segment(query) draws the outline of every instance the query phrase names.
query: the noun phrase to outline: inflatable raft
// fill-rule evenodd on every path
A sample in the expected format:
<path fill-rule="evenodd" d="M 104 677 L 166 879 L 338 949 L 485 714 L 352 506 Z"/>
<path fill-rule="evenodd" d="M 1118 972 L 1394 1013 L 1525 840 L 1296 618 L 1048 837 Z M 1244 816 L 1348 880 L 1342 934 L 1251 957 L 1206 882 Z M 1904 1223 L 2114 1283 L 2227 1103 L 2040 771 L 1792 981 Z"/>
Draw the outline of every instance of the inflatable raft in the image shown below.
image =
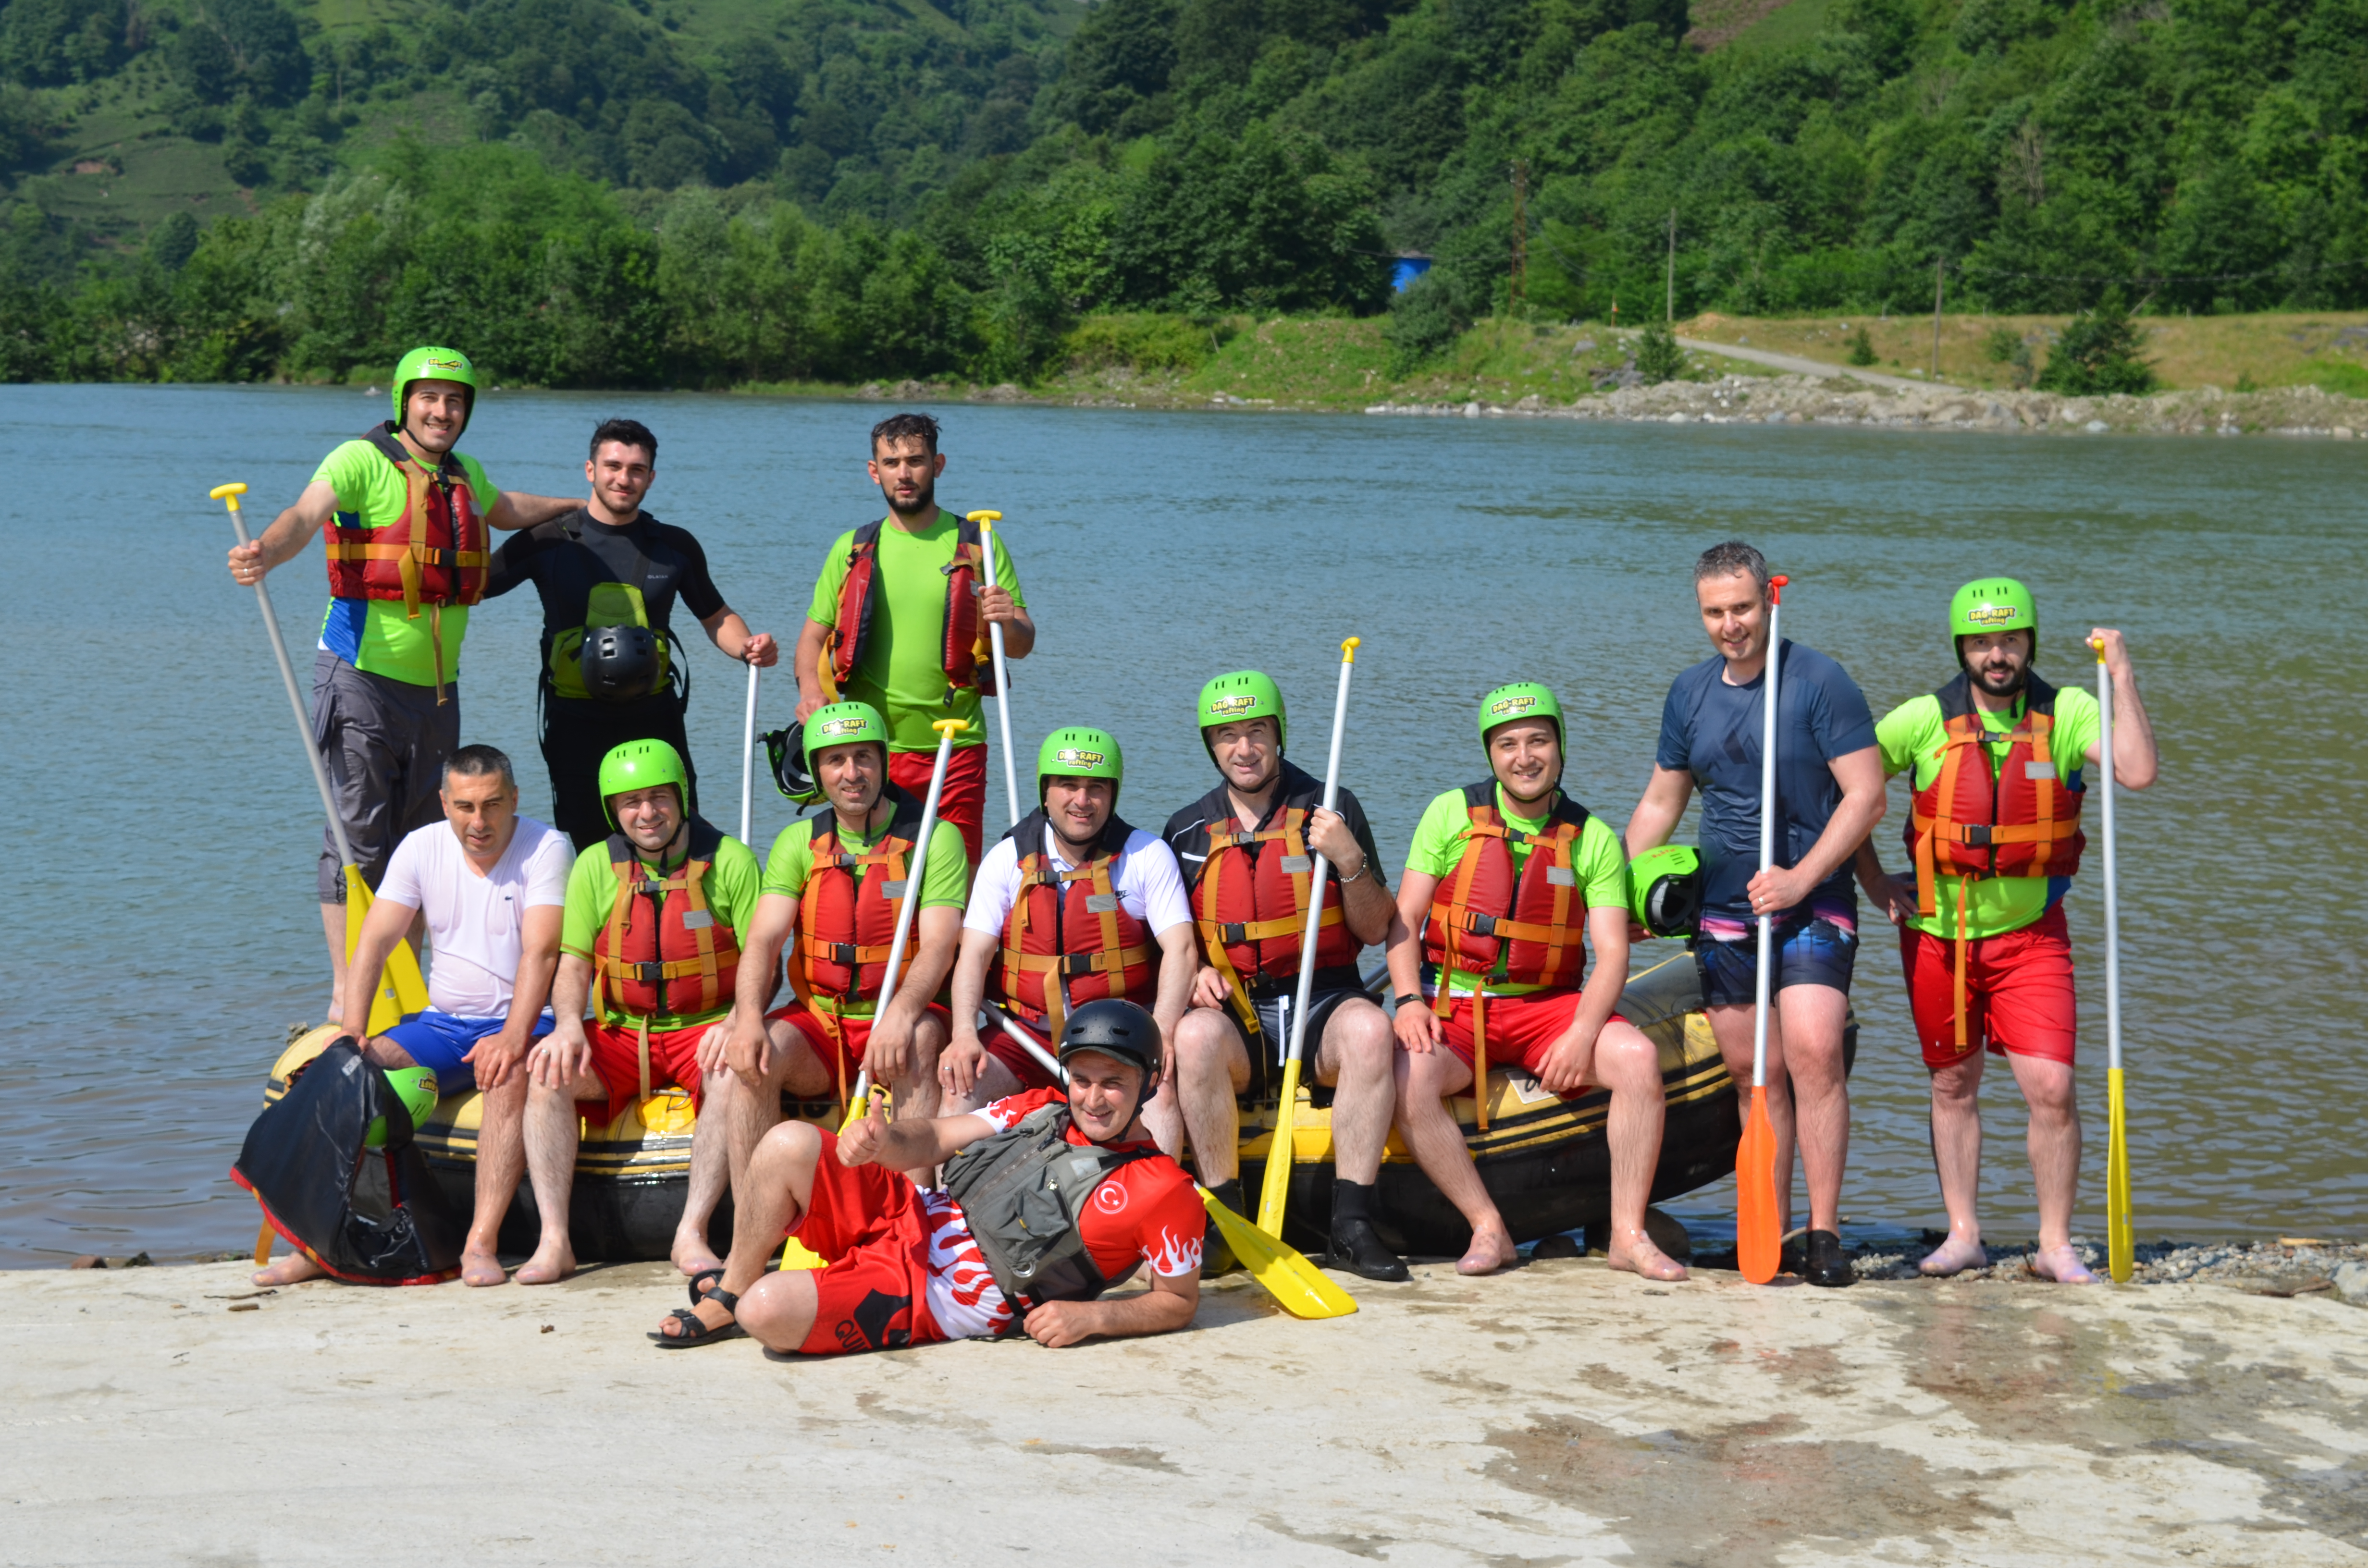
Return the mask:
<path fill-rule="evenodd" d="M 1475 1100 L 1468 1094 L 1451 1102 L 1480 1173 L 1518 1242 L 1603 1222 L 1610 1210 L 1610 1162 L 1604 1132 L 1610 1096 L 1595 1089 L 1567 1101 L 1518 1071 L 1493 1069 L 1488 1076 L 1489 1129 L 1478 1131 Z M 571 1202 L 571 1237 L 579 1259 L 615 1261 L 666 1258 L 683 1206 L 695 1115 L 688 1094 L 669 1089 L 629 1107 L 606 1126 L 585 1124 Z M 1619 1009 L 1658 1046 L 1668 1115 L 1652 1199 L 1661 1202 L 1730 1176 L 1740 1132 L 1736 1094 L 1701 1010 L 1698 971 L 1681 952 L 1631 978 Z M 1385 1215 L 1411 1254 L 1454 1256 L 1469 1244 L 1468 1227 L 1413 1162 L 1394 1131 L 1380 1179 Z M 1286 1238 L 1306 1250 L 1321 1246 L 1328 1222 L 1333 1176 L 1329 1111 L 1303 1088 L 1294 1137 L 1295 1160 Z M 416 1134 L 430 1168 L 463 1213 L 472 1206 L 480 1096 L 473 1091 L 445 1096 Z M 1258 1193 L 1273 1142 L 1277 1107 L 1272 1100 L 1244 1108 L 1239 1152 L 1246 1191 Z M 291 1041 L 271 1070 L 267 1099 L 284 1093 L 287 1075 L 319 1053 L 339 1032 L 325 1025 Z M 522 1183 L 501 1235 L 504 1252 L 531 1252 L 540 1228 L 529 1185 Z M 784 1100 L 784 1113 L 825 1126 L 837 1124 L 833 1102 Z M 726 1245 L 731 1210 L 725 1197 L 710 1240 Z M 1845 1029 L 1845 1060 L 1855 1059 L 1855 1017 Z"/>

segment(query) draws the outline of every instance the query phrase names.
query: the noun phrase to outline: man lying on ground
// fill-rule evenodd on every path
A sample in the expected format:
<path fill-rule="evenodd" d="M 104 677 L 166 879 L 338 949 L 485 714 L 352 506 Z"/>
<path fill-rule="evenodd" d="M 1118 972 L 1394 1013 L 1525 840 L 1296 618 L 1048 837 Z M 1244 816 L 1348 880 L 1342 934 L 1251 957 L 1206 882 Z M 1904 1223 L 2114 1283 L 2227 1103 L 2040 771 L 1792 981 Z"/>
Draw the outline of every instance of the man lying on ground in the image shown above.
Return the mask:
<path fill-rule="evenodd" d="M 1196 1311 L 1206 1215 L 1190 1178 L 1153 1142 L 1138 1114 L 1161 1080 L 1161 1034 L 1150 1014 L 1133 1003 L 1107 999 L 1082 1005 L 1064 1020 L 1059 1049 L 1068 1087 L 1029 1090 L 964 1115 L 889 1123 L 878 1107 L 838 1136 L 803 1122 L 782 1122 L 764 1136 L 751 1161 L 727 1267 L 692 1278 L 693 1308 L 675 1310 L 651 1337 L 670 1349 L 748 1335 L 773 1350 L 826 1355 L 1023 1332 L 1046 1346 L 1167 1332 L 1188 1325 Z M 763 1272 L 769 1256 L 791 1233 L 828 1263 L 822 1269 Z M 1113 1301 L 1098 1299 L 1147 1262 L 1151 1289 Z M 923 1190 L 900 1172 L 943 1163 L 945 1189 Z M 1044 1226 L 1047 1206 L 1065 1222 Z"/>

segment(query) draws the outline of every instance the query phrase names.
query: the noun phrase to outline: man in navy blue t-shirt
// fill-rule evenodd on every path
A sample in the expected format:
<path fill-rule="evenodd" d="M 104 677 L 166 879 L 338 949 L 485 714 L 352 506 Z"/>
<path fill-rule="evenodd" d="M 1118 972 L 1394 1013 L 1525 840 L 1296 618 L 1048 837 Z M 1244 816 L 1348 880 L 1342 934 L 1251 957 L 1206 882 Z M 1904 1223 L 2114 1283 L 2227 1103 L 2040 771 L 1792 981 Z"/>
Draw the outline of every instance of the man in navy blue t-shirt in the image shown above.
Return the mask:
<path fill-rule="evenodd" d="M 1679 675 L 1667 698 L 1654 776 L 1627 825 L 1626 848 L 1632 858 L 1668 841 L 1695 788 L 1704 797 L 1698 827 L 1706 895 L 1693 949 L 1701 971 L 1707 1018 L 1737 1085 L 1750 1082 L 1758 963 L 1756 920 L 1763 914 L 1774 918 L 1773 1014 L 1769 1020 L 1766 1069 L 1769 1111 L 1776 1134 L 1780 1219 L 1788 1231 L 1796 1115 L 1811 1211 L 1803 1272 L 1813 1285 L 1846 1286 L 1855 1278 L 1836 1230 L 1849 1142 L 1849 1106 L 1841 1045 L 1857 939 L 1851 856 L 1884 811 L 1884 780 L 1871 712 L 1855 682 L 1831 659 L 1788 639 L 1780 651 L 1776 782 L 1779 811 L 1772 869 L 1759 871 L 1764 685 L 1769 637 L 1769 570 L 1759 551 L 1737 541 L 1708 550 L 1695 565 L 1695 594 L 1715 655 Z"/>

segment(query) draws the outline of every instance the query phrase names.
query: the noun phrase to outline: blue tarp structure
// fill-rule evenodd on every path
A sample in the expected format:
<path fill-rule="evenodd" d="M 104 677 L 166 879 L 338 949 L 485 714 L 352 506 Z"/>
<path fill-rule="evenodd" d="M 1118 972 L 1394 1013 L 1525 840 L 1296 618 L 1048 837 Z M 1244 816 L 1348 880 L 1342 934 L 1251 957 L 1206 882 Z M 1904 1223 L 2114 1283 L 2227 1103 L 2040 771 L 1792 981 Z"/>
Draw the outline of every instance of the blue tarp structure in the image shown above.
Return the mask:
<path fill-rule="evenodd" d="M 1431 258 L 1426 256 L 1402 255 L 1395 259 L 1393 275 L 1393 290 L 1402 292 L 1406 290 L 1416 279 L 1428 271 L 1431 265 Z"/>

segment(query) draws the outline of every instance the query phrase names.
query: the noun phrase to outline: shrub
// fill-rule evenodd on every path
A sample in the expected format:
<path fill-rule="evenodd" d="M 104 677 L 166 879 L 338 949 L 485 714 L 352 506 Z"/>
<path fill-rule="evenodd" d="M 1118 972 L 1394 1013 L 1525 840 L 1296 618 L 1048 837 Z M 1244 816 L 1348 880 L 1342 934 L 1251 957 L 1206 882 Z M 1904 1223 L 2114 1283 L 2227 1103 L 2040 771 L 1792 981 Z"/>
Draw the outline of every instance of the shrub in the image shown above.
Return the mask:
<path fill-rule="evenodd" d="M 1861 324 L 1849 339 L 1848 363 L 1860 367 L 1872 366 L 1877 362 L 1877 355 L 1866 327 Z"/>
<path fill-rule="evenodd" d="M 2079 395 L 2149 392 L 2157 385 L 2151 363 L 2138 357 L 2144 331 L 2132 320 L 2118 290 L 2110 290 L 2093 309 L 2075 316 L 2064 331 L 2035 383 L 2040 390 Z"/>
<path fill-rule="evenodd" d="M 1394 377 L 1406 376 L 1443 354 L 1471 323 L 1470 315 L 1461 303 L 1453 278 L 1435 267 L 1392 298 L 1383 335 L 1390 349 L 1389 373 Z"/>
<path fill-rule="evenodd" d="M 1172 370 L 1188 373 L 1200 368 L 1214 349 L 1211 330 L 1182 315 L 1160 313 L 1118 313 L 1090 316 L 1079 323 L 1061 339 L 1060 355 L 1073 369 L 1088 372 L 1119 366 L 1130 367 L 1140 373 Z"/>
<path fill-rule="evenodd" d="M 1636 344 L 1635 369 L 1646 386 L 1679 379 L 1684 369 L 1683 356 L 1671 327 L 1667 322 L 1650 323 L 1643 330 Z"/>

